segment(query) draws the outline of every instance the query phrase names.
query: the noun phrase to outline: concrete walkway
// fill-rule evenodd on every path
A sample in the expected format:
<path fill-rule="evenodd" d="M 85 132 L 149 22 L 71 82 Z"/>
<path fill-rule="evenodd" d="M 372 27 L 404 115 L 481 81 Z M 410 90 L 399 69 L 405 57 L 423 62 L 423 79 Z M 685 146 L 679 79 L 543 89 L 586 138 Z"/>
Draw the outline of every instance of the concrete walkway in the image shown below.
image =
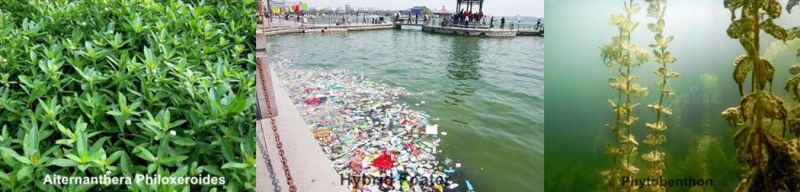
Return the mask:
<path fill-rule="evenodd" d="M 340 177 L 336 172 L 331 161 L 325 155 L 295 106 L 291 101 L 286 90 L 282 88 L 279 79 L 276 75 L 270 75 L 275 94 L 271 101 L 276 102 L 278 115 L 275 119 L 287 161 L 294 179 L 294 183 L 299 191 L 348 191 L 347 187 L 340 184 Z M 289 191 L 275 138 L 269 119 L 257 120 L 257 133 L 266 144 L 267 152 L 273 168 L 274 174 L 282 191 Z M 256 168 L 257 178 L 257 192 L 270 192 L 275 190 L 266 162 L 262 157 L 261 151 L 257 149 L 257 164 Z M 257 83 L 259 106 L 263 108 L 266 102 L 260 83 Z M 263 48 L 263 39 L 257 42 L 257 49 Z M 272 70 L 261 69 L 270 73 L 275 74 Z M 266 37 L 257 34 L 257 39 Z M 264 57 L 264 52 L 256 54 Z M 260 82 L 259 77 L 256 82 Z"/>
<path fill-rule="evenodd" d="M 343 25 L 327 24 L 317 24 L 307 23 L 305 24 L 292 21 L 288 21 L 280 19 L 274 19 L 274 22 L 267 22 L 266 24 L 257 26 L 256 33 L 268 36 L 296 33 L 323 33 L 340 32 L 355 31 L 378 30 L 393 29 L 395 26 L 391 23 L 369 24 L 359 23 Z"/>

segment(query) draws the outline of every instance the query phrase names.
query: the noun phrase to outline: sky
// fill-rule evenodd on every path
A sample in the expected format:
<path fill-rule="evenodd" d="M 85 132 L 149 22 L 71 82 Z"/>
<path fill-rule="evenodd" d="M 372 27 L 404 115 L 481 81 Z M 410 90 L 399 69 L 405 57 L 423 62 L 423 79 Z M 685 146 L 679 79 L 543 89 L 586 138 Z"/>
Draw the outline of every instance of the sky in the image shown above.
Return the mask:
<path fill-rule="evenodd" d="M 306 2 L 309 7 L 332 7 L 330 8 L 343 7 L 347 4 L 354 8 L 374 8 L 394 10 L 407 9 L 416 6 L 425 6 L 432 9 L 441 9 L 442 6 L 446 6 L 447 10 L 452 12 L 455 10 L 456 0 L 288 0 L 295 1 Z M 485 0 L 483 9 L 485 14 L 489 15 L 512 16 L 516 15 L 525 16 L 544 17 L 544 0 Z"/>

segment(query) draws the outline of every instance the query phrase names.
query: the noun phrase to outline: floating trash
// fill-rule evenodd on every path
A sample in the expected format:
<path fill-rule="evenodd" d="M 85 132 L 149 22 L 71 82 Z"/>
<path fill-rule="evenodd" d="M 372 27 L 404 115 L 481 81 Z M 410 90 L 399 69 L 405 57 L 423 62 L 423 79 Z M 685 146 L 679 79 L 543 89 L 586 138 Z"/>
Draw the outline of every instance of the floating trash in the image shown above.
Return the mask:
<path fill-rule="evenodd" d="M 279 61 L 275 66 L 275 70 L 296 106 L 305 120 L 310 126 L 310 130 L 318 141 L 328 158 L 332 161 L 337 172 L 344 175 L 370 176 L 374 177 L 394 176 L 391 188 L 418 191 L 428 190 L 441 191 L 446 187 L 458 186 L 456 181 L 432 185 L 411 185 L 399 178 L 420 176 L 430 178 L 446 178 L 456 171 L 451 168 L 446 175 L 443 168 L 451 162 L 441 163 L 436 159 L 437 147 L 441 141 L 438 135 L 438 125 L 429 122 L 429 115 L 410 109 L 406 103 L 398 104 L 397 99 L 409 95 L 405 89 L 371 81 L 363 76 L 351 74 L 343 70 L 295 69 Z M 365 189 L 373 189 L 378 186 L 364 186 Z"/>

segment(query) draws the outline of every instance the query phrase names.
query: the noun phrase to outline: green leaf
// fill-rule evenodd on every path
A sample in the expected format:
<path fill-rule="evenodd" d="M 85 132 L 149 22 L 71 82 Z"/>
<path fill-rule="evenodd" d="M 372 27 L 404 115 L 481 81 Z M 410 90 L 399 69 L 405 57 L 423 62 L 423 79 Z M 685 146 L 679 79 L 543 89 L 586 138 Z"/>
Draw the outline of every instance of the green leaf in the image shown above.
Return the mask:
<path fill-rule="evenodd" d="M 48 166 L 52 166 L 67 167 L 73 167 L 78 165 L 79 164 L 74 161 L 69 159 L 55 159 L 46 165 Z"/>
<path fill-rule="evenodd" d="M 114 110 L 106 112 L 106 114 L 114 116 L 122 116 L 122 113 L 120 111 L 116 110 Z"/>
<path fill-rule="evenodd" d="M 110 155 L 109 156 L 106 160 L 108 163 L 112 164 L 117 160 L 124 154 L 125 154 L 125 151 L 121 150 L 115 152 Z"/>
<path fill-rule="evenodd" d="M 83 121 L 82 117 L 78 119 L 76 123 L 76 127 L 82 131 L 76 131 L 77 139 L 77 146 L 76 144 L 77 151 L 79 156 L 87 156 L 89 155 L 87 139 L 88 139 L 84 131 L 83 131 L 86 127 L 87 124 L 83 122 Z"/>
<path fill-rule="evenodd" d="M 120 109 L 124 109 L 127 108 L 127 99 L 121 92 L 117 92 L 118 94 L 118 102 L 117 104 L 119 105 Z"/>
<path fill-rule="evenodd" d="M 18 170 L 16 174 L 17 178 L 17 180 L 23 180 L 29 176 L 30 176 L 33 171 L 33 167 L 31 166 L 24 166 L 19 170 Z"/>
<path fill-rule="evenodd" d="M 177 145 L 186 146 L 194 146 L 195 144 L 195 143 L 192 138 L 176 137 L 172 137 L 174 138 L 170 138 L 170 141 L 175 144 Z"/>
<path fill-rule="evenodd" d="M 224 175 L 219 169 L 214 166 L 202 166 L 198 168 L 207 172 L 212 175 L 218 176 L 222 176 Z"/>
<path fill-rule="evenodd" d="M 23 142 L 23 150 L 26 157 L 31 157 L 32 155 L 38 151 L 38 141 L 39 141 L 38 137 L 39 131 L 37 127 L 38 126 L 33 126 L 26 134 L 26 135 Z"/>
<path fill-rule="evenodd" d="M 5 181 L 9 181 L 10 179 L 7 173 L 0 171 L 0 180 Z"/>
<path fill-rule="evenodd" d="M 107 136 L 105 136 L 95 141 L 95 143 L 91 146 L 90 150 L 92 154 L 96 153 L 101 150 L 103 149 L 103 144 L 106 143 L 104 142 L 110 138 Z"/>
<path fill-rule="evenodd" d="M 188 166 L 180 166 L 171 176 L 179 177 L 186 176 L 186 173 L 187 175 L 189 168 L 188 170 Z"/>
<path fill-rule="evenodd" d="M 167 163 L 180 162 L 185 160 L 189 158 L 188 157 L 183 155 L 177 155 L 179 156 L 175 156 L 167 157 L 160 161 L 162 163 Z"/>
<path fill-rule="evenodd" d="M 177 120 L 173 122 L 171 122 L 169 127 L 170 129 L 181 125 L 187 121 L 185 120 Z"/>
<path fill-rule="evenodd" d="M 20 155 L 15 151 L 9 148 L 5 147 L 0 147 L 0 152 L 2 152 L 2 154 L 10 155 L 13 158 L 20 162 L 25 164 L 29 164 L 31 163 L 30 160 Z"/>
<path fill-rule="evenodd" d="M 247 107 L 247 98 L 243 96 L 238 96 L 235 101 L 228 109 L 229 115 L 234 115 L 242 113 Z"/>
<path fill-rule="evenodd" d="M 67 158 L 72 160 L 76 162 L 82 163 L 83 161 L 77 156 L 73 154 L 66 154 L 65 157 L 67 157 Z"/>
<path fill-rule="evenodd" d="M 220 168 L 223 169 L 244 169 L 248 167 L 248 165 L 243 163 L 240 163 L 230 162 L 225 164 Z"/>
<path fill-rule="evenodd" d="M 147 167 L 147 169 L 148 173 L 152 173 L 155 172 L 158 167 L 158 164 L 152 163 L 153 164 L 149 164 Z"/>
<path fill-rule="evenodd" d="M 2 133 L 0 135 L 0 142 L 1 142 L 5 141 L 9 139 L 9 133 L 6 125 L 4 125 L 2 129 Z"/>
<path fill-rule="evenodd" d="M 130 157 L 126 154 L 122 154 L 120 158 L 119 166 L 121 170 L 121 172 L 125 174 L 129 174 L 133 173 L 133 165 L 132 165 Z"/>
<path fill-rule="evenodd" d="M 220 145 L 222 152 L 223 155 L 227 161 L 235 161 L 234 155 L 233 148 L 229 141 L 218 136 L 216 143 Z"/>
<path fill-rule="evenodd" d="M 74 133 L 69 129 L 68 129 L 61 124 L 60 122 L 56 122 L 56 126 L 59 131 L 66 137 L 70 138 L 74 137 Z"/>
<path fill-rule="evenodd" d="M 148 150 L 143 147 L 139 146 L 137 146 L 135 151 L 139 151 L 135 153 L 137 156 L 143 159 L 151 162 L 155 162 L 156 161 L 156 157 Z"/>

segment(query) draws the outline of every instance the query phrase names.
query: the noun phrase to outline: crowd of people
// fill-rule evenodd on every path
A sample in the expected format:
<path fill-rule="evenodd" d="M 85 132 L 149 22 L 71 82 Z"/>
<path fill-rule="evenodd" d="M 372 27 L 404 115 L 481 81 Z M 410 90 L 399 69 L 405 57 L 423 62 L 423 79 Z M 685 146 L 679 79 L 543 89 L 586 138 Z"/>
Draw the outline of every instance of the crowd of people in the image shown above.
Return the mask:
<path fill-rule="evenodd" d="M 484 17 L 483 13 L 482 12 L 476 13 L 467 12 L 463 10 L 461 10 L 453 16 L 455 21 L 459 22 L 460 21 L 481 21 Z"/>

